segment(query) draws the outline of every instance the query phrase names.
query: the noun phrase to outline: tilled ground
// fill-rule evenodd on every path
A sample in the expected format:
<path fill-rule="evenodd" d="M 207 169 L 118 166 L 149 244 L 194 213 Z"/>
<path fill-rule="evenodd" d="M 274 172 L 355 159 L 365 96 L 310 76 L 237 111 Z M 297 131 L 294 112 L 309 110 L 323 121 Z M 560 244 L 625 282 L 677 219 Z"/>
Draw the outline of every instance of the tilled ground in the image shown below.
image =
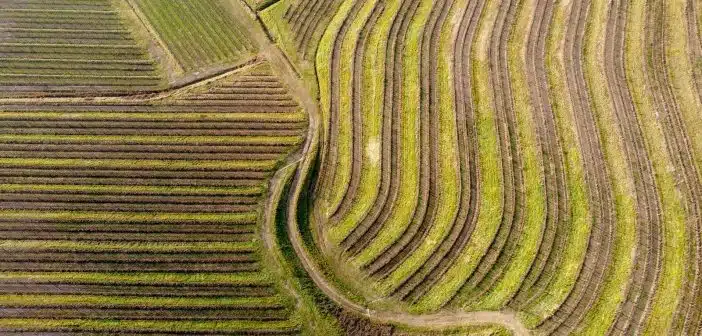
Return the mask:
<path fill-rule="evenodd" d="M 138 333 L 227 334 L 235 332 L 263 334 L 295 334 L 298 328 L 285 299 L 268 278 L 261 257 L 257 229 L 269 179 L 279 165 L 303 140 L 307 124 L 298 106 L 266 65 L 258 65 L 244 75 L 236 74 L 164 99 L 106 106 L 98 104 L 1 105 L 0 150 L 0 232 L 2 236 L 0 262 L 0 328 L 3 334 L 23 331 L 69 333 L 121 331 Z M 260 120 L 254 116 L 263 111 L 276 113 Z M 192 325 L 204 324 L 200 331 Z"/>

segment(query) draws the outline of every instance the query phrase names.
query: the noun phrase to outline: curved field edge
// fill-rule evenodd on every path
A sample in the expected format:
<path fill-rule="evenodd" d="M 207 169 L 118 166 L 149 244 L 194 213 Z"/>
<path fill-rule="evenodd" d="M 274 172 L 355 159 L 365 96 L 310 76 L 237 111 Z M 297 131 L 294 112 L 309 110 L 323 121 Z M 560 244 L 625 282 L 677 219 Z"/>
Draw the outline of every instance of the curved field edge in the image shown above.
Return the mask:
<path fill-rule="evenodd" d="M 341 335 L 342 333 L 334 319 L 322 312 L 319 308 L 320 303 L 319 292 L 310 281 L 306 274 L 301 274 L 301 269 L 298 261 L 287 237 L 286 227 L 287 219 L 287 196 L 290 190 L 292 179 L 299 160 L 295 160 L 279 170 L 271 180 L 268 199 L 265 210 L 264 223 L 262 229 L 263 242 L 266 249 L 265 257 L 269 265 L 276 265 L 271 271 L 282 286 L 297 300 L 296 307 L 301 325 L 307 327 L 309 333 L 316 335 Z"/>

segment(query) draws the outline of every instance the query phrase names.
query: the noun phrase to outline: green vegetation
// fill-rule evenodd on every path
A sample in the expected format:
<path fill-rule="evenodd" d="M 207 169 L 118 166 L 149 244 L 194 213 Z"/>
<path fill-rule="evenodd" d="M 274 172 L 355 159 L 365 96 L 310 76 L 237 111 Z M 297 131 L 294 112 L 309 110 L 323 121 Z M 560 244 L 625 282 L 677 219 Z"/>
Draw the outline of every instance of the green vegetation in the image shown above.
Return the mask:
<path fill-rule="evenodd" d="M 164 87 L 162 72 L 142 44 L 138 42 L 110 0 L 97 0 L 81 6 L 66 0 L 48 0 L 29 4 L 14 2 L 4 4 L 0 11 L 0 18 L 3 22 L 0 44 L 0 93 L 0 97 L 90 94 L 122 94 L 135 91 L 154 90 Z"/>
<path fill-rule="evenodd" d="M 255 49 L 254 45 L 244 32 L 244 28 L 220 6 L 217 0 L 183 1 L 159 0 L 134 0 L 143 14 L 173 54 L 181 67 L 186 72 L 200 72 L 208 68 L 218 66 L 230 66 L 250 57 Z"/>
<path fill-rule="evenodd" d="M 480 258 L 488 248 L 499 226 L 502 207 L 501 201 L 503 193 L 499 142 L 497 132 L 496 119 L 490 86 L 487 55 L 489 38 L 495 18 L 494 11 L 498 3 L 494 1 L 487 1 L 483 10 L 480 14 L 480 23 L 474 43 L 474 48 L 471 55 L 473 92 L 478 140 L 481 185 L 479 206 L 480 210 L 475 230 L 468 245 L 456 261 L 439 282 L 417 303 L 415 308 L 419 311 L 429 311 L 438 309 L 451 300 L 474 270 Z"/>
<path fill-rule="evenodd" d="M 634 33 L 638 32 L 638 36 L 645 34 L 646 16 L 648 9 L 645 2 L 637 0 L 632 2 L 627 10 L 630 12 L 629 27 L 625 53 L 628 79 L 637 113 L 641 121 L 642 129 L 647 139 L 648 148 L 656 176 L 662 209 L 662 217 L 665 223 L 662 230 L 663 252 L 662 262 L 655 295 L 653 299 L 651 310 L 651 317 L 646 324 L 645 334 L 650 335 L 655 335 L 668 332 L 673 324 L 673 311 L 669 308 L 677 305 L 684 278 L 685 263 L 690 261 L 684 261 L 686 253 L 685 232 L 685 211 L 680 193 L 675 184 L 675 178 L 667 167 L 671 167 L 671 159 L 666 150 L 666 138 L 662 132 L 657 116 L 656 108 L 653 103 L 650 93 L 646 89 L 646 78 L 651 75 L 645 72 L 646 53 L 643 41 L 633 37 Z"/>

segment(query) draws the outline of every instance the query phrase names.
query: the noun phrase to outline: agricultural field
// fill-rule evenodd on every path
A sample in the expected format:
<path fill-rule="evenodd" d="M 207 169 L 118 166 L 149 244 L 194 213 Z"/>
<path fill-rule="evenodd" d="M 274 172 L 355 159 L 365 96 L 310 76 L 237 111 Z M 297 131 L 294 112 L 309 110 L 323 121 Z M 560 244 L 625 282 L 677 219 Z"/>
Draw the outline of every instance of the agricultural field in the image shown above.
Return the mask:
<path fill-rule="evenodd" d="M 174 57 L 180 72 L 186 73 L 201 72 L 213 67 L 235 64 L 251 57 L 254 53 L 255 49 L 252 42 L 244 32 L 244 28 L 232 16 L 227 14 L 219 0 L 183 1 L 159 0 L 130 0 L 128 1 L 143 17 L 143 22 L 150 26 L 158 38 L 163 41 L 168 51 Z"/>
<path fill-rule="evenodd" d="M 297 250 L 316 263 L 307 270 L 325 273 L 316 283 L 330 296 L 346 297 L 346 306 L 391 324 L 420 325 L 423 318 L 442 321 L 442 326 L 465 327 L 466 321 L 501 324 L 514 334 L 599 335 L 702 335 L 701 179 L 702 139 L 696 129 L 702 125 L 700 79 L 702 12 L 697 2 L 648 0 L 584 1 L 403 0 L 333 1 L 282 0 L 259 13 L 283 50 L 296 52 L 292 57 L 303 72 L 311 62 L 314 75 L 304 77 L 318 93 L 320 126 L 318 152 L 309 166 L 311 186 L 299 196 L 310 198 L 308 222 L 298 226 L 306 247 Z"/>
<path fill-rule="evenodd" d="M 110 4 L 110 0 L 54 0 L 40 1 L 18 0 L 3 0 L 0 9 L 0 97 L 21 96 L 38 96 L 80 94 L 118 94 L 128 92 L 159 89 L 163 84 L 162 73 L 154 60 L 137 40 L 118 11 Z"/>
<path fill-rule="evenodd" d="M 691 0 L 0 0 L 0 251 L 0 335 L 702 335 L 702 133 L 702 3 Z"/>

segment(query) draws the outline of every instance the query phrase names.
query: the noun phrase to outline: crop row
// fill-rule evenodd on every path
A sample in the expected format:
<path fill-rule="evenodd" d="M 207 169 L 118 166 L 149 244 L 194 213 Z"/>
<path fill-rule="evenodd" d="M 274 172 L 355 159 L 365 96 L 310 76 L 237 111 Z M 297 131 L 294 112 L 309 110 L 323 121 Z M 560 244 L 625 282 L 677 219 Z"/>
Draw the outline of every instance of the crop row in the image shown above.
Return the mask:
<path fill-rule="evenodd" d="M 308 58 L 314 56 L 316 47 L 319 43 L 325 28 L 326 28 L 335 12 L 339 7 L 342 1 L 334 0 L 323 0 L 319 1 L 311 0 L 302 0 L 294 3 L 288 8 L 282 18 L 288 22 L 294 36 L 297 49 L 301 54 L 303 58 Z"/>

